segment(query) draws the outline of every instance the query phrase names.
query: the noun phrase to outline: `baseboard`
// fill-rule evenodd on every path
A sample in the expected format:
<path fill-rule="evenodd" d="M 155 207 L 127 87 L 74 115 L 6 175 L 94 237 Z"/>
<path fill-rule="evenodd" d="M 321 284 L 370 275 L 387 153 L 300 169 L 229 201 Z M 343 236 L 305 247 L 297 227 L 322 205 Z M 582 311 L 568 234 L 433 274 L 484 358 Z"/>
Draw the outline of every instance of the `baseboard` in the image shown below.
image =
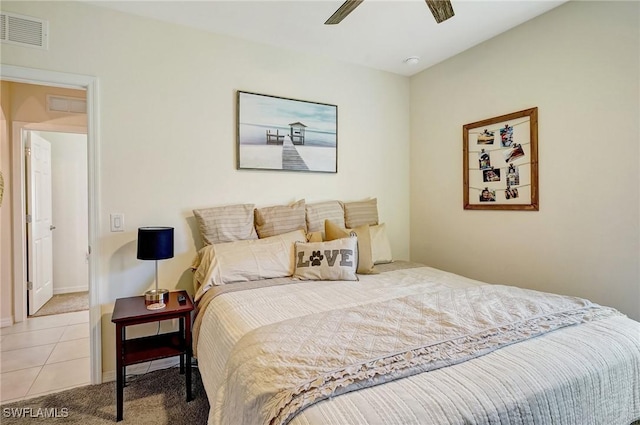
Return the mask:
<path fill-rule="evenodd" d="M 14 323 L 13 319 L 10 315 L 10 317 L 6 317 L 0 318 L 0 328 L 9 327 L 13 325 Z"/>
<path fill-rule="evenodd" d="M 116 371 L 114 370 L 110 371 L 103 372 L 102 377 L 102 383 L 115 381 L 116 379 Z"/>
<path fill-rule="evenodd" d="M 80 285 L 82 286 L 73 286 L 58 288 L 54 288 L 53 290 L 53 294 L 56 295 L 69 293 L 82 292 L 87 292 L 89 288 L 85 285 Z"/>

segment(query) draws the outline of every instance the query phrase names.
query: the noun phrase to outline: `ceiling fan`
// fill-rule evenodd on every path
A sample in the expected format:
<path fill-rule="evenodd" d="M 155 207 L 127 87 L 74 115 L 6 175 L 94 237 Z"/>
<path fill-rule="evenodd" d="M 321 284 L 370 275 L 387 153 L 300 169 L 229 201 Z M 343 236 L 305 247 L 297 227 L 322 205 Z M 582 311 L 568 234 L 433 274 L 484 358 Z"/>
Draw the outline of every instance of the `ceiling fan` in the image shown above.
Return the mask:
<path fill-rule="evenodd" d="M 450 0 L 425 0 L 437 23 L 440 23 L 454 16 L 454 12 Z M 356 8 L 361 4 L 363 0 L 346 0 L 325 23 L 325 25 L 331 25 L 338 24 Z"/>

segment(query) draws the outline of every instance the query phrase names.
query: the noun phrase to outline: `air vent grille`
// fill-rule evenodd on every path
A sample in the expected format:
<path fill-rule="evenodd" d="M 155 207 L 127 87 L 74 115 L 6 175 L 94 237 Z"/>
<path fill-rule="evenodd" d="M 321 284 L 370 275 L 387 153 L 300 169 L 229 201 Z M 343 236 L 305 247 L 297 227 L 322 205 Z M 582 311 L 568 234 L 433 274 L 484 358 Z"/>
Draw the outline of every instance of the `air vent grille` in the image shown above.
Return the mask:
<path fill-rule="evenodd" d="M 43 49 L 48 49 L 48 21 L 22 15 L 5 12 L 0 13 L 0 40 L 4 43 Z"/>
<path fill-rule="evenodd" d="M 2 13 L 0 16 L 0 40 L 5 41 L 7 37 L 7 18 L 6 14 Z"/>
<path fill-rule="evenodd" d="M 47 95 L 47 112 L 54 112 L 77 113 L 86 114 L 86 100 L 81 98 L 77 98 L 62 96 Z"/>

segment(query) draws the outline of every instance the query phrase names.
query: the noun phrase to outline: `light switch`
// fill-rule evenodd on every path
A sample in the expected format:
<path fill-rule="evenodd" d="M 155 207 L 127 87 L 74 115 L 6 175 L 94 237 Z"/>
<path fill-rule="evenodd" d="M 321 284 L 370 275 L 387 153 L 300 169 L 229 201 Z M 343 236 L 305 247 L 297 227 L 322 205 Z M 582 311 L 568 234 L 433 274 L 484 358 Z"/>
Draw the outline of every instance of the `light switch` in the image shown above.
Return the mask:
<path fill-rule="evenodd" d="M 121 213 L 111 213 L 110 216 L 111 232 L 123 232 L 124 230 L 124 215 Z"/>

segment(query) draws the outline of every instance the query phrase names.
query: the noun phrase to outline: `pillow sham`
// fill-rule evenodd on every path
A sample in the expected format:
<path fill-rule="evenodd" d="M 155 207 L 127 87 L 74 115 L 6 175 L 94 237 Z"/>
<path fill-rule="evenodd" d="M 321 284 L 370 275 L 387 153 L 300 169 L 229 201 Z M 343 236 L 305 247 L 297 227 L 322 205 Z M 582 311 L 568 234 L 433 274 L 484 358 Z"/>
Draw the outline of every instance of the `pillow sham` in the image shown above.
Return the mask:
<path fill-rule="evenodd" d="M 345 227 L 344 222 L 344 212 L 342 204 L 340 201 L 328 201 L 324 202 L 316 203 L 306 205 L 306 210 L 307 232 L 320 232 L 324 233 L 325 220 L 330 220 L 337 224 L 341 227 Z"/>
<path fill-rule="evenodd" d="M 277 235 L 282 234 L 301 229 L 306 231 L 305 199 L 302 199 L 288 206 L 275 206 L 255 209 L 255 221 L 257 233 L 260 238 L 264 238 Z"/>
<path fill-rule="evenodd" d="M 352 231 L 356 234 L 358 247 L 357 266 L 357 274 L 374 274 L 378 272 L 374 268 L 374 262 L 372 258 L 372 249 L 369 225 L 362 225 L 353 229 L 348 229 L 342 228 L 329 220 L 325 220 L 325 236 L 328 241 L 349 237 Z"/>
<path fill-rule="evenodd" d="M 372 259 L 375 264 L 391 263 L 393 261 L 390 243 L 387 235 L 385 222 L 378 225 L 369 227 L 371 240 L 371 245 Z"/>
<path fill-rule="evenodd" d="M 254 204 L 239 204 L 234 205 L 193 210 L 203 242 L 206 245 L 236 241 L 257 239 L 257 235 L 254 225 Z"/>
<path fill-rule="evenodd" d="M 293 277 L 302 280 L 338 280 L 353 281 L 358 280 L 356 273 L 357 257 L 357 237 L 350 237 L 326 242 L 305 243 L 295 242 L 295 269 Z"/>
<path fill-rule="evenodd" d="M 344 203 L 345 221 L 346 228 L 355 228 L 362 225 L 378 225 L 378 219 L 377 198 L 363 201 Z"/>
<path fill-rule="evenodd" d="M 215 285 L 222 285 L 237 282 L 292 276 L 295 268 L 294 253 L 294 243 L 299 242 L 306 242 L 306 235 L 302 229 L 287 233 L 262 239 L 238 241 L 213 245 L 212 258 L 202 285 L 196 294 L 196 301 L 209 289 Z"/>

